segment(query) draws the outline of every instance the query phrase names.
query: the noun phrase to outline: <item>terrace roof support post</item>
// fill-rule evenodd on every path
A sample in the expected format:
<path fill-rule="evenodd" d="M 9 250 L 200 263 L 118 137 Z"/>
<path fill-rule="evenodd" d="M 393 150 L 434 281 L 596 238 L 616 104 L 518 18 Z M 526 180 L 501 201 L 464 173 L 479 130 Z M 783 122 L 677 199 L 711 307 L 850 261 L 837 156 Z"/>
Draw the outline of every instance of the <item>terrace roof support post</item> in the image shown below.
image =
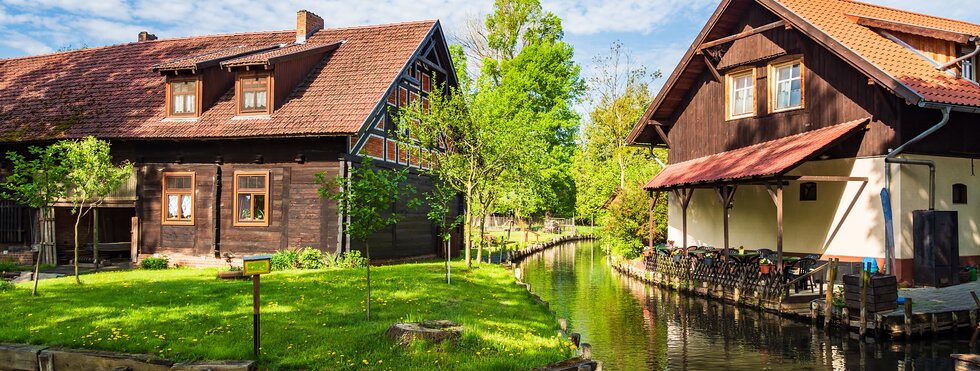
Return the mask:
<path fill-rule="evenodd" d="M 687 248 L 687 238 L 688 234 L 687 223 L 687 210 L 692 197 L 694 192 L 694 188 L 686 188 L 682 189 L 674 189 L 673 191 L 678 200 L 681 204 L 682 208 L 682 247 Z"/>
<path fill-rule="evenodd" d="M 781 178 L 777 178 L 775 186 L 771 184 L 767 185 L 767 189 L 776 207 L 777 231 L 777 240 L 776 244 L 777 248 L 777 271 L 782 275 L 783 267 L 783 182 Z"/>
<path fill-rule="evenodd" d="M 650 200 L 649 213 L 649 240 L 648 247 L 652 250 L 654 246 L 654 238 L 656 225 L 654 215 L 656 204 L 658 202 L 662 192 L 656 192 L 651 190 L 647 192 L 649 192 L 651 201 Z"/>
<path fill-rule="evenodd" d="M 724 257 L 727 262 L 730 246 L 730 232 L 729 228 L 730 214 L 730 210 L 733 205 L 734 195 L 738 187 L 734 185 L 725 185 L 717 188 L 716 189 L 719 200 L 722 206 L 723 216 L 724 240 Z"/>

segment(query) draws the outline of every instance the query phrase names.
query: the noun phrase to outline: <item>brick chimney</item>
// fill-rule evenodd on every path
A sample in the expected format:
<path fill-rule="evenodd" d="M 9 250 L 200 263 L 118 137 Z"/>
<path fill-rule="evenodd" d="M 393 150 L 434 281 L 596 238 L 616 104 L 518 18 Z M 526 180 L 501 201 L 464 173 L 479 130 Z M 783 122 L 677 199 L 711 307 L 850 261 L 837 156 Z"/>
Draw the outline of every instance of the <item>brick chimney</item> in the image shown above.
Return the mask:
<path fill-rule="evenodd" d="M 315 14 L 306 10 L 301 10 L 297 12 L 296 43 L 305 43 L 306 39 L 315 32 L 323 28 L 324 26 L 324 20 Z"/>
<path fill-rule="evenodd" d="M 151 34 L 146 31 L 143 31 L 138 34 L 138 42 L 150 41 L 158 39 L 157 38 L 156 34 Z"/>

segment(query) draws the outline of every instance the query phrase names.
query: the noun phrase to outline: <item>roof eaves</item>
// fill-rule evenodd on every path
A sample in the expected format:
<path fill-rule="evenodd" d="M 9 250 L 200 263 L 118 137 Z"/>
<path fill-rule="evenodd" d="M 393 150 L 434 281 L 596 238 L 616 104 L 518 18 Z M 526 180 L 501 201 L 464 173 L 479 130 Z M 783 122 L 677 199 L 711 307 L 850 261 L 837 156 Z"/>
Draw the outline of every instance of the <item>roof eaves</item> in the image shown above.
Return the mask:
<path fill-rule="evenodd" d="M 298 47 L 310 45 L 311 44 L 300 44 L 282 45 L 260 53 L 253 53 L 234 59 L 224 61 L 220 63 L 223 68 L 227 68 L 249 66 L 267 66 L 305 56 L 313 54 L 326 53 L 337 49 L 347 40 L 341 40 L 333 43 L 320 45 L 281 55 L 275 55 L 264 58 L 263 54 L 269 54 L 292 47 Z"/>
<path fill-rule="evenodd" d="M 217 65 L 221 62 L 241 57 L 249 54 L 265 52 L 279 47 L 279 45 L 270 45 L 263 47 L 248 47 L 244 45 L 241 45 L 206 53 L 197 54 L 161 63 L 153 66 L 152 70 L 156 72 L 186 70 L 198 70 Z M 185 64 L 180 64 L 181 61 L 192 60 L 209 55 L 217 55 L 216 57 Z M 240 53 L 228 54 L 221 54 L 236 49 L 241 49 Z"/>

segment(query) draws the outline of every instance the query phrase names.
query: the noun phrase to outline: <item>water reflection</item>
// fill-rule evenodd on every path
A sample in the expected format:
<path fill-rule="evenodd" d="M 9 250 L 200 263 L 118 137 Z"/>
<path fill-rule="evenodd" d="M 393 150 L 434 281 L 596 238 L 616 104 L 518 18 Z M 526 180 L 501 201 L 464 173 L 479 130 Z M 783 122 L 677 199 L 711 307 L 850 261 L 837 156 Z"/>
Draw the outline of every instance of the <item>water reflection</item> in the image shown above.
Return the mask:
<path fill-rule="evenodd" d="M 766 369 L 797 370 L 833 370 L 837 369 L 878 370 L 948 370 L 954 368 L 950 353 L 969 353 L 967 332 L 907 343 L 903 341 L 868 344 L 849 339 L 847 334 L 834 332 L 829 334 L 807 324 L 766 313 L 652 287 L 614 272 L 607 265 L 605 256 L 595 243 L 586 241 L 566 244 L 528 258 L 522 264 L 525 280 L 563 318 L 568 318 L 573 331 L 581 333 L 584 342 L 592 343 L 594 357 L 603 361 L 606 370 L 666 369 L 679 370 L 753 370 Z"/>

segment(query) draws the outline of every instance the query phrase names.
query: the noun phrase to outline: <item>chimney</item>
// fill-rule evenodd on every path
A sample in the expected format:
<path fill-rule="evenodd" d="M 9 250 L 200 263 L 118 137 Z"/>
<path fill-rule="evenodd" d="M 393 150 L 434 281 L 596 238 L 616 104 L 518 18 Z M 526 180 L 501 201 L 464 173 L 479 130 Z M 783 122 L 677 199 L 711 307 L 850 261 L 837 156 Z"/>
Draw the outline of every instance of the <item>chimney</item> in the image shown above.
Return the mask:
<path fill-rule="evenodd" d="M 297 44 L 305 43 L 307 37 L 324 27 L 324 22 L 322 18 L 313 13 L 306 10 L 299 10 L 297 14 L 296 41 Z"/>
<path fill-rule="evenodd" d="M 158 39 L 157 38 L 156 34 L 151 34 L 146 31 L 143 31 L 138 34 L 138 42 L 150 41 Z"/>

